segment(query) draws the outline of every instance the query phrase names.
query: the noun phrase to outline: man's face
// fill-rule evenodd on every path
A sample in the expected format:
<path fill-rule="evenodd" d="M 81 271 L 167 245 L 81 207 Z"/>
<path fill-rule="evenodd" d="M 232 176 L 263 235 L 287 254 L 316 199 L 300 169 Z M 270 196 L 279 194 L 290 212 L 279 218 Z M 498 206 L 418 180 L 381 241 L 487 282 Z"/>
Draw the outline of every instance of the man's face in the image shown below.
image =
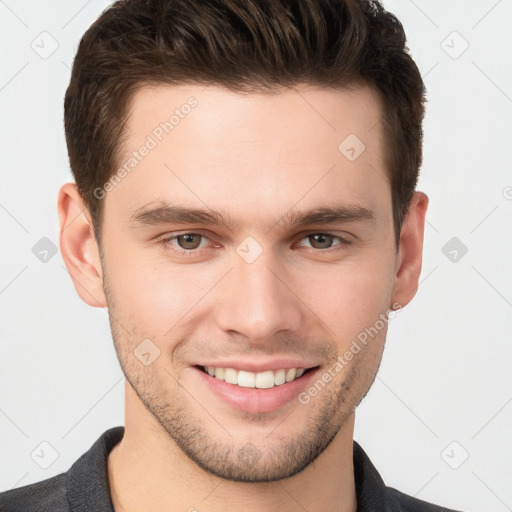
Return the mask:
<path fill-rule="evenodd" d="M 386 330 L 382 317 L 392 305 L 397 262 L 392 215 L 391 192 L 383 162 L 381 108 L 377 94 L 367 87 L 356 91 L 313 88 L 285 89 L 278 93 L 241 95 L 211 86 L 142 88 L 133 98 L 120 167 L 138 151 L 127 175 L 105 197 L 102 239 L 104 281 L 114 342 L 123 371 L 142 403 L 179 447 L 201 467 L 224 478 L 245 481 L 271 481 L 296 474 L 317 458 L 347 421 L 372 384 L 382 356 Z M 221 213 L 223 222 L 190 221 L 179 215 L 173 217 L 167 207 L 207 210 L 212 216 Z M 362 332 L 373 327 L 372 335 L 351 360 L 335 365 Z M 310 218 L 305 224 L 295 223 L 301 214 L 325 208 L 339 209 L 337 218 Z M 274 386 L 262 389 L 226 382 L 203 371 L 205 366 L 230 370 L 218 370 L 216 375 L 248 385 Z M 308 369 L 301 377 L 282 383 L 294 375 L 293 367 Z M 160 126 L 177 110 L 171 126 Z"/>

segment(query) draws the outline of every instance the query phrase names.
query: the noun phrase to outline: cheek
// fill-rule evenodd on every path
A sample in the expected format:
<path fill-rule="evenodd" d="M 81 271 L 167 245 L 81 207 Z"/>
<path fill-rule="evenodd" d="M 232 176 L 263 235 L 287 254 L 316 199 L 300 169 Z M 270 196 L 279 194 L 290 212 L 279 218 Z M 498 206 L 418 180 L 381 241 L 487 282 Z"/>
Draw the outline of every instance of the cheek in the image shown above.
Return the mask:
<path fill-rule="evenodd" d="M 379 319 L 381 314 L 387 311 L 391 303 L 393 276 L 393 261 L 384 258 L 375 260 L 366 265 L 363 261 L 304 273 L 300 279 L 300 295 L 303 300 L 323 322 L 327 327 L 330 335 L 339 340 L 340 349 L 349 344 L 358 334 L 374 324 Z"/>
<path fill-rule="evenodd" d="M 118 246 L 116 251 L 110 252 L 110 261 L 106 269 L 109 287 L 109 300 L 115 308 L 116 316 L 123 319 L 127 326 L 146 336 L 163 336 L 187 315 L 215 283 L 215 279 L 208 270 L 200 271 L 191 264 L 180 268 L 175 265 L 170 265 L 163 260 L 156 261 L 134 251 L 124 251 Z M 124 256 L 128 253 L 133 256 L 129 259 Z"/>

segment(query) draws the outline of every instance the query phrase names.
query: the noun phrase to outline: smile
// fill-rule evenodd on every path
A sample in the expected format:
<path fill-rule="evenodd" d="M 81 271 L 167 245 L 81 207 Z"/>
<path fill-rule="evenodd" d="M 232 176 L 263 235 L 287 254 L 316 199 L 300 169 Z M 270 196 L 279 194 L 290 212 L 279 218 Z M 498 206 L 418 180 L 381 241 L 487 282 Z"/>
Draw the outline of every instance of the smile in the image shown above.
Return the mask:
<path fill-rule="evenodd" d="M 293 381 L 301 377 L 308 369 L 302 368 L 294 368 L 262 371 L 257 373 L 243 370 L 237 370 L 233 368 L 221 368 L 209 366 L 198 367 L 209 375 L 217 379 L 240 387 L 266 389 L 285 384 Z"/>

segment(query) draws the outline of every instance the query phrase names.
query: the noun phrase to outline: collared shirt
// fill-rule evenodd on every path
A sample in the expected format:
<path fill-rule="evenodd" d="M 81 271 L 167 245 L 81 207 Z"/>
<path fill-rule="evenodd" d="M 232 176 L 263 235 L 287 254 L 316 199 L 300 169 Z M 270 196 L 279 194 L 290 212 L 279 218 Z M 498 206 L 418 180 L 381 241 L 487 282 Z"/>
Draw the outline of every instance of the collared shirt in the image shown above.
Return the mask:
<path fill-rule="evenodd" d="M 105 431 L 85 454 L 75 462 L 68 471 L 42 481 L 0 493 L 0 512 L 114 512 L 109 490 L 107 466 L 108 454 L 124 435 L 124 426 L 118 426 Z M 353 457 L 357 504 L 357 512 L 457 512 L 450 509 L 440 507 L 409 496 L 395 489 L 386 486 L 367 455 L 357 442 L 353 440 Z"/>

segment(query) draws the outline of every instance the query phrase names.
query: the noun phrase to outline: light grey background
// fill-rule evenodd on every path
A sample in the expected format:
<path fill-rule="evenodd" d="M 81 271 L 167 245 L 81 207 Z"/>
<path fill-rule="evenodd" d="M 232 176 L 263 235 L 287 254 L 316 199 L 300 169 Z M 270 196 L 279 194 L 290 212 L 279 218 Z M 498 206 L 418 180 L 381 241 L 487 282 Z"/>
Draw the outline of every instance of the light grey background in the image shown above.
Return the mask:
<path fill-rule="evenodd" d="M 430 196 L 421 284 L 415 300 L 392 321 L 379 375 L 356 415 L 355 439 L 364 447 L 387 484 L 425 500 L 468 511 L 512 511 L 512 383 L 511 309 L 512 305 L 512 232 L 510 224 L 512 205 L 512 57 L 512 1 L 387 0 L 383 4 L 404 23 L 411 51 L 425 79 L 428 93 L 423 166 L 419 189 Z M 58 247 L 57 191 L 62 182 L 71 181 L 62 122 L 64 92 L 70 77 L 70 67 L 80 36 L 107 5 L 107 1 L 24 1 L 0 0 L 0 112 L 1 170 L 0 223 L 1 227 L 0 304 L 1 335 L 0 354 L 0 490 L 4 490 L 38 481 L 66 470 L 109 427 L 123 424 L 123 379 L 112 344 L 106 310 L 90 308 L 78 298 L 59 252 L 46 254 L 37 243 L 45 236 Z"/>

